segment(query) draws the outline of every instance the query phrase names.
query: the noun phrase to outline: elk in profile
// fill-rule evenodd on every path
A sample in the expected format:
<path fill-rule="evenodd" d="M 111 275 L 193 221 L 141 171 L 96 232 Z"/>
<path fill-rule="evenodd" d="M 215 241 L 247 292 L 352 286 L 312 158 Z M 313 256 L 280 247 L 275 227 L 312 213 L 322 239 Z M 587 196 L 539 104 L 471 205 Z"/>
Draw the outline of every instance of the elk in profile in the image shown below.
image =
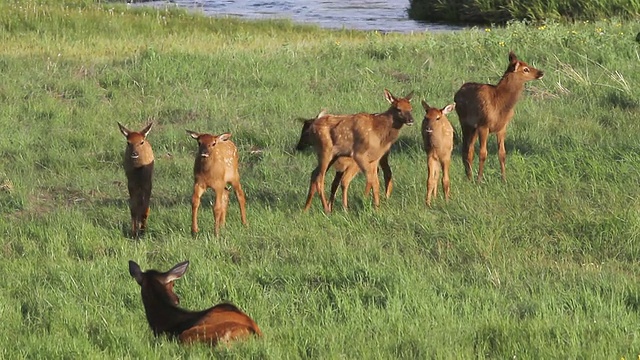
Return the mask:
<path fill-rule="evenodd" d="M 181 343 L 205 342 L 214 346 L 220 342 L 225 342 L 246 337 L 253 334 L 261 337 L 262 334 L 257 324 L 253 320 L 234 305 L 227 303 L 223 303 L 202 311 L 189 311 L 178 307 L 179 299 L 173 290 L 175 281 L 184 275 L 189 265 L 188 261 L 177 264 L 167 272 L 161 272 L 154 270 L 142 271 L 136 262 L 129 260 L 129 273 L 141 287 L 141 295 L 148 323 L 155 336 L 166 335 L 173 338 L 177 338 Z"/>
<path fill-rule="evenodd" d="M 195 235 L 199 231 L 197 223 L 197 215 L 202 196 L 209 187 L 214 190 L 216 198 L 213 208 L 216 237 L 219 233 L 220 228 L 225 224 L 228 205 L 228 195 L 227 184 L 231 184 L 239 203 L 242 224 L 247 225 L 245 205 L 246 201 L 244 192 L 241 187 L 238 167 L 239 157 L 237 148 L 231 140 L 231 133 L 225 133 L 218 135 L 214 135 L 186 130 L 189 135 L 198 142 L 198 151 L 195 158 L 194 169 L 194 185 L 192 199 L 192 234 Z"/>
<path fill-rule="evenodd" d="M 360 169 L 354 159 L 345 155 L 337 159 L 333 165 L 334 170 L 336 171 L 331 187 L 331 193 L 329 201 L 329 206 L 332 210 L 338 186 L 342 188 L 342 198 L 344 211 L 348 209 L 348 190 L 350 183 L 353 179 L 360 171 Z M 325 111 L 321 111 L 316 118 L 310 119 L 301 119 L 304 120 L 301 135 L 295 150 L 301 151 L 312 146 L 309 130 L 313 121 L 327 115 Z M 392 179 L 392 172 L 388 162 L 389 151 L 380 158 L 380 163 L 385 181 L 385 194 L 387 198 L 391 195 L 393 186 Z M 304 210 L 309 210 L 313 197 L 317 191 L 316 183 L 311 180 L 307 199 Z M 365 190 L 365 194 L 370 193 L 370 185 Z"/>
<path fill-rule="evenodd" d="M 324 211 L 328 214 L 331 210 L 324 193 L 324 180 L 327 169 L 339 158 L 345 156 L 351 157 L 366 176 L 367 189 L 371 188 L 373 192 L 373 201 L 375 208 L 379 207 L 379 182 L 377 174 L 378 165 L 382 156 L 386 154 L 399 136 L 399 132 L 403 125 L 413 125 L 412 108 L 410 101 L 412 92 L 403 98 L 396 98 L 386 88 L 384 92 L 385 98 L 391 105 L 387 111 L 376 114 L 362 113 L 350 115 L 327 115 L 312 122 L 310 129 L 310 134 L 314 148 L 318 157 L 318 166 L 313 170 L 310 181 L 314 182 L 321 199 Z"/>
<path fill-rule="evenodd" d="M 496 133 L 502 180 L 506 181 L 505 167 L 506 155 L 505 145 L 506 129 L 514 114 L 514 108 L 523 90 L 525 82 L 543 77 L 543 71 L 537 69 L 518 59 L 514 52 L 509 52 L 509 65 L 497 85 L 474 83 L 465 83 L 456 93 L 454 97 L 457 112 L 462 129 L 463 137 L 462 156 L 466 174 L 470 181 L 472 177 L 472 165 L 474 154 L 474 144 L 478 137 L 480 141 L 478 176 L 478 181 L 482 181 L 484 165 L 487 155 L 487 141 L 489 134 Z"/>
<path fill-rule="evenodd" d="M 122 134 L 126 137 L 127 145 L 124 154 L 124 168 L 127 179 L 127 183 L 129 195 L 129 205 L 131 217 L 131 236 L 137 237 L 146 230 L 150 207 L 149 205 L 152 188 L 152 180 L 154 165 L 154 156 L 151 145 L 147 140 L 148 135 L 153 123 L 149 123 L 146 127 L 139 132 L 135 132 L 130 130 L 118 123 L 119 128 Z"/>
<path fill-rule="evenodd" d="M 423 100 L 422 105 L 426 112 L 423 120 L 421 129 L 424 149 L 427 155 L 428 174 L 427 179 L 427 184 L 426 205 L 431 206 L 431 199 L 436 197 L 437 193 L 437 186 L 441 169 L 443 174 L 442 179 L 442 184 L 444 195 L 447 201 L 450 197 L 450 189 L 449 168 L 451 160 L 451 154 L 453 150 L 454 134 L 454 130 L 446 115 L 453 111 L 455 104 L 448 105 L 441 109 L 431 107 Z"/>

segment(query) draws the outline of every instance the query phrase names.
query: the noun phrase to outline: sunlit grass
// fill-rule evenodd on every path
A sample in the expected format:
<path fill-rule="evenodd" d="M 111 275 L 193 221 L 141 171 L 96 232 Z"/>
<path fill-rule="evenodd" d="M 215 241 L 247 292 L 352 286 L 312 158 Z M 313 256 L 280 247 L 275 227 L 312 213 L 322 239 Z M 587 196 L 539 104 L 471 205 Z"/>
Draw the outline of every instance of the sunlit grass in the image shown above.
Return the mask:
<path fill-rule="evenodd" d="M 6 275 L 0 287 L 0 333 L 0 358 L 164 358 L 217 356 L 235 358 L 634 358 L 638 356 L 640 228 L 638 174 L 640 148 L 638 47 L 633 35 L 636 23 L 616 20 L 530 26 L 522 23 L 437 34 L 383 34 L 374 32 L 330 31 L 278 21 L 250 22 L 192 16 L 185 12 L 130 8 L 113 4 L 8 1 L 1 3 L 0 94 L 0 235 L 0 272 Z M 394 194 L 376 211 L 362 194 L 364 182 L 360 175 L 351 186 L 350 211 L 324 215 L 316 199 L 309 213 L 301 213 L 315 156 L 294 151 L 301 125 L 296 118 L 314 116 L 323 108 L 336 113 L 386 111 L 383 88 L 401 96 L 412 90 L 435 106 L 445 106 L 463 81 L 497 82 L 505 68 L 509 49 L 546 74 L 542 80 L 529 83 L 507 133 L 507 184 L 501 183 L 495 141 L 491 137 L 484 184 L 467 183 L 457 151 L 452 166 L 452 200 L 446 204 L 438 197 L 430 210 L 425 205 L 426 161 L 417 127 L 404 128 L 390 156 L 395 181 Z M 224 348 L 185 347 L 164 338 L 155 339 L 146 324 L 138 287 L 126 271 L 129 258 L 146 268 L 165 270 L 181 260 L 191 260 L 190 269 L 175 287 L 186 309 L 202 309 L 221 301 L 230 300 L 256 319 L 266 337 Z M 184 129 L 214 133 L 231 132 L 241 154 L 241 181 L 247 195 L 249 227 L 241 226 L 238 205 L 232 195 L 227 222 L 219 238 L 214 237 L 210 193 L 203 198 L 197 239 L 190 236 L 190 202 L 195 144 Z M 157 160 L 148 233 L 136 242 L 124 236 L 128 223 L 126 180 L 121 164 L 125 142 L 115 122 L 137 130 L 151 120 L 156 124 L 149 135 Z M 424 113 L 417 105 L 413 114 L 418 122 Z M 459 130 L 456 114 L 449 118 Z"/>

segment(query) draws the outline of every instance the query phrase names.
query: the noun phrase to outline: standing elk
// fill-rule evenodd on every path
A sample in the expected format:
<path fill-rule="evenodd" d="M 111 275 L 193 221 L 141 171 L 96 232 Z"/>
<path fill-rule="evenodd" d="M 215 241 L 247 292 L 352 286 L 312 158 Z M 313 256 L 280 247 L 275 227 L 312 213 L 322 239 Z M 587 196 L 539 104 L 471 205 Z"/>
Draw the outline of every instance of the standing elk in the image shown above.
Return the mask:
<path fill-rule="evenodd" d="M 141 295 L 148 323 L 156 337 L 164 334 L 177 339 L 182 343 L 205 342 L 214 346 L 220 342 L 227 342 L 254 334 L 258 336 L 262 335 L 257 323 L 234 305 L 227 303 L 223 303 L 202 311 L 189 311 L 178 307 L 179 299 L 173 290 L 175 281 L 184 275 L 189 265 L 188 261 L 177 264 L 167 272 L 161 272 L 154 270 L 142 271 L 136 262 L 129 260 L 129 273 L 141 287 Z"/>
<path fill-rule="evenodd" d="M 192 236 L 198 233 L 197 215 L 202 196 L 209 187 L 214 190 L 216 197 L 213 209 L 215 225 L 215 236 L 219 234 L 220 227 L 225 224 L 228 205 L 228 191 L 226 187 L 229 182 L 233 188 L 239 203 L 242 224 L 247 225 L 245 205 L 246 201 L 244 192 L 241 187 L 238 166 L 239 158 L 238 151 L 234 143 L 230 139 L 232 134 L 226 133 L 219 135 L 214 135 L 186 130 L 190 136 L 198 141 L 198 151 L 195 158 L 194 169 L 194 185 L 192 199 Z"/>
<path fill-rule="evenodd" d="M 333 209 L 338 186 L 341 186 L 342 192 L 343 210 L 348 210 L 348 190 L 350 183 L 353 179 L 360 171 L 360 169 L 354 159 L 345 155 L 337 159 L 333 165 L 336 173 L 332 182 L 329 203 L 330 208 Z M 301 135 L 295 150 L 301 151 L 312 146 L 312 141 L 310 135 L 310 128 L 313 121 L 327 115 L 325 111 L 321 111 L 316 118 L 310 119 L 304 119 Z M 392 172 L 388 162 L 389 151 L 380 158 L 380 163 L 385 181 L 385 194 L 388 199 L 391 194 L 393 186 L 392 179 Z M 316 183 L 311 181 L 306 203 L 304 210 L 306 211 L 310 208 L 313 197 L 317 191 Z M 365 194 L 370 193 L 370 185 L 365 190 Z"/>
<path fill-rule="evenodd" d="M 445 200 L 449 200 L 450 196 L 450 189 L 449 168 L 453 149 L 454 135 L 454 130 L 446 115 L 450 113 L 455 108 L 455 104 L 448 105 L 441 109 L 431 107 L 423 100 L 422 105 L 426 112 L 422 123 L 421 130 L 423 141 L 423 146 L 427 156 L 428 172 L 426 202 L 427 206 L 431 206 L 431 199 L 436 197 L 437 193 L 437 186 L 441 169 L 443 174 L 442 179 L 442 184 Z"/>
<path fill-rule="evenodd" d="M 362 172 L 366 175 L 366 187 L 373 189 L 373 202 L 375 207 L 379 208 L 379 183 L 377 172 L 379 161 L 390 149 L 399 136 L 399 132 L 403 125 L 413 125 L 412 108 L 410 101 L 413 92 L 402 98 L 396 98 L 386 88 L 384 92 L 385 98 L 391 105 L 387 111 L 377 114 L 361 113 L 350 115 L 327 115 L 313 121 L 309 130 L 312 143 L 318 157 L 318 166 L 312 171 L 310 191 L 314 185 L 320 196 L 325 213 L 332 212 L 324 192 L 324 180 L 327 169 L 339 158 L 346 156 L 353 158 Z"/>
<path fill-rule="evenodd" d="M 466 174 L 470 181 L 472 177 L 472 165 L 474 154 L 474 146 L 476 139 L 480 138 L 479 162 L 477 182 L 482 181 L 484 165 L 487 155 L 487 140 L 489 134 L 496 133 L 502 180 L 506 181 L 505 167 L 506 155 L 505 145 L 506 129 L 514 114 L 514 108 L 524 88 L 524 83 L 531 80 L 543 78 L 543 71 L 537 69 L 518 59 L 514 52 L 509 52 L 509 65 L 497 85 L 473 83 L 466 83 L 456 92 L 454 99 L 463 134 L 462 156 Z"/>
<path fill-rule="evenodd" d="M 149 123 L 145 128 L 138 132 L 131 131 L 118 122 L 119 129 L 126 138 L 127 144 L 124 154 L 123 164 L 126 176 L 129 195 L 129 205 L 131 217 L 131 236 L 137 237 L 146 230 L 150 207 L 149 205 L 152 188 L 152 180 L 154 165 L 154 156 L 151 145 L 147 140 L 148 135 L 153 123 Z"/>

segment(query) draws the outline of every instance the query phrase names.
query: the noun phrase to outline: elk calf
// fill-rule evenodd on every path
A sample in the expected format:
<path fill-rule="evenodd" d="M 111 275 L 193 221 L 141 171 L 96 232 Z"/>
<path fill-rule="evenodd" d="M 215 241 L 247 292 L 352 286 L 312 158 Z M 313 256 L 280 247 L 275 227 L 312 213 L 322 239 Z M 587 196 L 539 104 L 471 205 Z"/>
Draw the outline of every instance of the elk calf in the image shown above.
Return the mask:
<path fill-rule="evenodd" d="M 338 158 L 346 156 L 353 158 L 360 170 L 365 173 L 367 189 L 373 189 L 373 201 L 375 208 L 379 207 L 379 183 L 377 172 L 379 161 L 390 149 L 399 136 L 399 131 L 403 125 L 413 125 L 412 108 L 410 101 L 412 93 L 403 98 L 396 98 L 386 88 L 384 92 L 385 98 L 391 105 L 389 109 L 383 113 L 375 114 L 362 113 L 350 115 L 328 115 L 314 120 L 309 128 L 313 146 L 318 156 L 318 165 L 311 174 L 311 182 L 315 182 L 315 186 L 320 196 L 324 210 L 328 214 L 331 210 L 324 193 L 324 178 L 327 170 Z"/>
<path fill-rule="evenodd" d="M 436 197 L 437 193 L 437 185 L 441 168 L 443 173 L 442 185 L 446 201 L 450 198 L 450 190 L 449 169 L 453 147 L 454 135 L 454 130 L 446 116 L 449 113 L 454 110 L 455 104 L 451 104 L 441 109 L 431 107 L 423 100 L 422 105 L 426 112 L 423 120 L 421 129 L 424 149 L 427 155 L 428 174 L 427 181 L 427 186 L 426 205 L 431 206 L 431 199 Z"/>
<path fill-rule="evenodd" d="M 256 322 L 232 304 L 223 303 L 202 311 L 189 311 L 178 307 L 179 299 L 173 290 L 175 281 L 184 275 L 189 265 L 188 261 L 177 264 L 167 272 L 161 272 L 154 270 L 142 271 L 136 262 L 129 260 L 129 273 L 141 287 L 141 295 L 148 323 L 156 337 L 164 334 L 177 339 L 183 343 L 204 342 L 209 343 L 214 346 L 218 343 L 246 337 L 253 334 L 261 336 L 261 332 Z"/>
<path fill-rule="evenodd" d="M 148 217 L 150 210 L 149 206 L 152 187 L 152 179 L 154 164 L 154 157 L 151 145 L 146 139 L 153 124 L 149 123 L 146 127 L 139 132 L 130 131 L 120 123 L 117 123 L 121 132 L 127 139 L 127 145 L 124 154 L 124 159 L 123 163 L 127 181 L 129 196 L 129 205 L 131 216 L 131 236 L 136 237 L 146 230 Z"/>
<path fill-rule="evenodd" d="M 505 167 L 506 155 L 505 145 L 506 129 L 514 114 L 514 108 L 524 88 L 524 83 L 528 81 L 543 78 L 543 72 L 530 66 L 526 63 L 519 60 L 514 53 L 509 52 L 509 65 L 497 85 L 473 83 L 466 83 L 456 92 L 454 99 L 463 134 L 462 156 L 466 174 L 470 181 L 472 177 L 472 165 L 474 154 L 474 146 L 476 139 L 480 139 L 478 182 L 482 181 L 484 164 L 487 157 L 487 138 L 490 133 L 496 133 L 502 180 L 506 181 Z"/>
<path fill-rule="evenodd" d="M 336 172 L 331 187 L 331 193 L 329 201 L 329 206 L 332 210 L 339 184 L 341 186 L 342 192 L 343 210 L 348 210 L 348 190 L 350 183 L 353 179 L 361 170 L 353 158 L 346 156 L 338 158 L 332 165 Z M 328 115 L 323 111 L 313 119 L 304 119 L 303 127 L 299 141 L 295 149 L 301 151 L 312 146 L 312 142 L 309 129 L 314 120 Z M 392 172 L 388 162 L 389 151 L 380 158 L 380 166 L 382 169 L 385 181 L 385 194 L 388 199 L 391 194 L 393 186 L 392 181 Z M 316 182 L 311 180 L 307 199 L 304 210 L 308 210 L 311 205 L 312 199 L 317 191 Z M 365 194 L 370 193 L 370 185 L 365 190 Z"/>
<path fill-rule="evenodd" d="M 216 197 L 213 209 L 215 225 L 215 234 L 218 235 L 220 227 L 225 223 L 228 204 L 228 191 L 226 187 L 229 182 L 234 190 L 239 203 L 242 224 L 247 225 L 245 206 L 246 202 L 244 193 L 241 186 L 238 168 L 238 152 L 234 143 L 230 139 L 232 134 L 226 133 L 217 136 L 209 134 L 199 133 L 187 130 L 188 134 L 198 141 L 198 151 L 195 158 L 194 169 L 194 186 L 192 198 L 192 234 L 194 235 L 198 232 L 197 215 L 201 197 L 209 187 L 214 190 Z"/>

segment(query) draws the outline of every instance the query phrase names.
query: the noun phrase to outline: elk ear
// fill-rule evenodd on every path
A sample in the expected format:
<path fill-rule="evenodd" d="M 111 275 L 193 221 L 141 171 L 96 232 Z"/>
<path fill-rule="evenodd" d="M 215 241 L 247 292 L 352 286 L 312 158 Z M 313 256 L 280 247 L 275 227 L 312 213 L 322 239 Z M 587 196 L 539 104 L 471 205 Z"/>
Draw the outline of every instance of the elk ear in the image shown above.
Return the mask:
<path fill-rule="evenodd" d="M 415 91 L 412 91 L 404 97 L 407 101 L 410 101 L 412 99 L 414 92 Z"/>
<path fill-rule="evenodd" d="M 327 115 L 327 111 L 326 109 L 322 109 L 320 113 L 316 116 L 316 119 L 319 118 L 323 117 Z"/>
<path fill-rule="evenodd" d="M 441 111 L 444 115 L 448 114 L 454 110 L 455 108 L 455 103 L 451 104 L 450 104 L 443 108 Z"/>
<path fill-rule="evenodd" d="M 139 285 L 142 285 L 143 274 L 138 264 L 131 260 L 129 262 L 129 271 L 130 275 L 134 278 Z"/>
<path fill-rule="evenodd" d="M 516 55 L 513 51 L 510 51 L 509 54 L 509 61 L 511 64 L 519 62 L 518 61 L 518 59 Z"/>
<path fill-rule="evenodd" d="M 220 135 L 219 135 L 217 140 L 220 141 L 226 141 L 230 139 L 232 135 L 231 133 L 224 133 Z"/>
<path fill-rule="evenodd" d="M 129 133 L 131 133 L 132 132 L 118 122 L 117 124 L 118 124 L 120 131 L 125 137 L 128 137 Z"/>
<path fill-rule="evenodd" d="M 185 273 L 188 267 L 189 263 L 189 261 L 185 261 L 176 265 L 171 269 L 165 273 L 164 274 L 164 284 L 166 284 L 176 280 L 182 277 Z"/>
<path fill-rule="evenodd" d="M 150 122 L 141 132 L 145 138 L 147 137 L 153 125 L 153 122 Z"/>
<path fill-rule="evenodd" d="M 396 99 L 395 98 L 390 92 L 388 89 L 384 89 L 384 92 L 385 98 L 389 103 L 393 104 Z"/>
<path fill-rule="evenodd" d="M 200 134 L 193 131 L 187 130 L 186 131 L 192 138 L 197 140 L 199 138 Z"/>
<path fill-rule="evenodd" d="M 422 100 L 421 103 L 423 107 L 426 110 L 424 111 L 428 111 L 430 107 L 426 102 L 425 100 Z"/>

